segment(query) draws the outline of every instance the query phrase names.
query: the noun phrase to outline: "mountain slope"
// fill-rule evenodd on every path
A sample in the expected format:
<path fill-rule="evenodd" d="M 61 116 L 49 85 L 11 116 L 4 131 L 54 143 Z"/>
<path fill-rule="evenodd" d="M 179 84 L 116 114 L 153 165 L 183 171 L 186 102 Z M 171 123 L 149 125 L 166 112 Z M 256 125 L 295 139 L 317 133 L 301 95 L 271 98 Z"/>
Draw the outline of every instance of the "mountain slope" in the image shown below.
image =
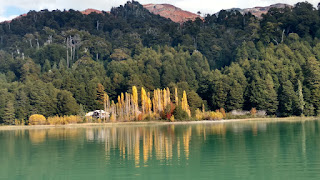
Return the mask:
<path fill-rule="evenodd" d="M 228 9 L 225 11 L 230 11 L 234 10 L 238 11 L 243 14 L 249 13 L 249 12 L 253 15 L 259 18 L 263 17 L 262 16 L 262 14 L 267 14 L 268 12 L 271 8 L 275 8 L 282 9 L 286 7 L 292 8 L 293 6 L 286 4 L 280 3 L 276 3 L 278 4 L 269 5 L 271 6 L 259 7 L 247 8 L 243 9 L 237 8 Z M 217 16 L 220 13 L 216 13 Z"/>
<path fill-rule="evenodd" d="M 202 17 L 198 15 L 181 9 L 169 4 L 147 4 L 142 6 L 150 11 L 150 12 L 161 16 L 172 20 L 173 21 L 178 23 L 182 23 L 187 21 L 190 20 L 195 20 L 196 18 L 200 18 Z"/>
<path fill-rule="evenodd" d="M 268 14 L 266 13 L 272 8 L 278 8 L 282 9 L 283 8 L 288 7 L 292 8 L 292 6 L 287 4 L 277 3 L 279 4 L 275 4 L 268 6 L 264 7 L 260 7 L 248 8 L 241 10 L 241 12 L 246 13 L 250 12 L 257 17 L 261 17 L 263 13 L 264 14 Z"/>

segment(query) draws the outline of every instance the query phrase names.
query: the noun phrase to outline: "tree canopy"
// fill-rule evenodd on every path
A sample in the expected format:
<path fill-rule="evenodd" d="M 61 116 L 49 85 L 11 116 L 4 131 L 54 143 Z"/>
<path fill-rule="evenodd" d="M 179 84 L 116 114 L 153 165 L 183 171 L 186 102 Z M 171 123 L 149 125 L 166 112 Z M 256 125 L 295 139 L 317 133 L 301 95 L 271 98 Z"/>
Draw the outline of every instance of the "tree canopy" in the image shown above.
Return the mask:
<path fill-rule="evenodd" d="M 104 108 L 97 100 L 97 87 L 100 83 L 113 101 L 117 101 L 117 97 L 123 92 L 131 92 L 131 87 L 144 88 L 148 93 L 154 89 L 169 87 L 172 92 L 176 87 L 187 92 L 192 113 L 203 104 L 210 110 L 224 108 L 228 111 L 239 109 L 249 110 L 253 108 L 264 110 L 269 114 L 281 116 L 300 115 L 320 115 L 320 109 L 320 32 L 320 11 L 307 2 L 297 3 L 293 8 L 289 7 L 281 9 L 272 8 L 260 19 L 250 13 L 242 14 L 236 10 L 228 11 L 221 11 L 216 15 L 208 15 L 202 20 L 198 19 L 180 24 L 151 13 L 136 1 L 131 1 L 122 6 L 111 9 L 110 13 L 104 12 L 100 14 L 94 13 L 85 15 L 78 11 L 43 10 L 38 12 L 30 11 L 27 15 L 11 21 L 0 23 L 0 123 L 12 124 L 15 119 L 27 119 L 33 114 L 42 114 L 46 117 L 57 115 L 70 115 L 78 113 L 80 107 L 85 111 Z"/>

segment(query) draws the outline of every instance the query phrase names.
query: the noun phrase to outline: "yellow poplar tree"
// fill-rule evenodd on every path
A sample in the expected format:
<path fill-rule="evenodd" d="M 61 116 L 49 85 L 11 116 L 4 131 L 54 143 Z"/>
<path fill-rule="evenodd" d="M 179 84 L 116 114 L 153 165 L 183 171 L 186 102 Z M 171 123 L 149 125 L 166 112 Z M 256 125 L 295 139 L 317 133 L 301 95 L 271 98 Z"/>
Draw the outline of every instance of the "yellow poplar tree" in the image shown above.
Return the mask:
<path fill-rule="evenodd" d="M 152 103 L 150 97 L 150 92 L 148 92 L 148 96 L 147 107 L 147 111 L 149 114 L 150 116 L 152 105 Z"/>
<path fill-rule="evenodd" d="M 182 110 L 186 111 L 190 118 L 191 114 L 191 111 L 190 111 L 187 99 L 186 91 L 183 91 L 183 95 L 181 104 Z"/>
<path fill-rule="evenodd" d="M 169 88 L 168 87 L 166 88 L 167 94 L 166 92 L 167 96 L 167 103 L 170 104 L 171 104 L 171 97 L 170 99 L 171 94 Z"/>
<path fill-rule="evenodd" d="M 116 106 L 114 102 L 115 101 L 112 101 L 111 106 L 111 117 L 110 118 L 111 122 L 115 122 L 116 120 Z"/>
<path fill-rule="evenodd" d="M 179 104 L 179 100 L 178 95 L 177 88 L 175 88 L 175 102 L 177 107 Z"/>
<path fill-rule="evenodd" d="M 132 98 L 133 110 L 135 119 L 138 119 L 138 92 L 136 86 L 133 86 L 132 89 Z"/>
<path fill-rule="evenodd" d="M 147 105 L 147 101 L 148 99 L 147 94 L 144 88 L 142 86 L 141 91 L 141 99 L 142 113 L 145 114 L 146 113 Z"/>
<path fill-rule="evenodd" d="M 104 110 L 106 113 L 109 112 L 110 114 L 109 110 L 110 112 L 109 107 L 110 105 L 109 98 L 108 94 L 105 92 L 104 91 L 103 100 L 104 106 Z M 106 121 L 108 117 L 107 114 L 106 115 L 105 113 L 104 123 Z"/>

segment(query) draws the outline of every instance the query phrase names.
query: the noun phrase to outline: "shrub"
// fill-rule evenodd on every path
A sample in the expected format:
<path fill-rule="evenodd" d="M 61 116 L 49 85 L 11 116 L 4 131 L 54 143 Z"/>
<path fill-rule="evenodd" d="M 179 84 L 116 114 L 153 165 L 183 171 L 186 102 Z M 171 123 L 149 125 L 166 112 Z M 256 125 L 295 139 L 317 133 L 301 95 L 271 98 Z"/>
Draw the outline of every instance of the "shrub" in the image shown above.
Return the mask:
<path fill-rule="evenodd" d="M 202 111 L 199 110 L 201 109 L 197 109 L 195 112 L 195 115 L 196 119 L 200 120 L 204 120 L 204 112 Z"/>
<path fill-rule="evenodd" d="M 46 123 L 46 118 L 42 115 L 38 114 L 34 114 L 30 116 L 29 119 L 29 123 L 32 125 L 45 125 Z"/>
<path fill-rule="evenodd" d="M 218 111 L 214 112 L 213 111 L 209 113 L 209 119 L 212 120 L 219 120 L 223 119 L 223 114 L 222 113 Z"/>
<path fill-rule="evenodd" d="M 195 115 L 196 119 L 201 120 L 220 120 L 226 117 L 224 110 L 223 108 L 221 113 L 220 110 L 212 111 L 205 112 L 201 111 L 198 108 L 195 113 Z"/>
<path fill-rule="evenodd" d="M 220 110 L 221 114 L 222 112 L 223 118 L 226 118 L 226 113 L 224 108 L 220 108 L 219 112 Z"/>
<path fill-rule="evenodd" d="M 256 108 L 252 108 L 250 111 L 251 115 L 254 116 L 255 116 L 257 112 Z"/>
<path fill-rule="evenodd" d="M 62 117 L 58 116 L 50 117 L 48 119 L 48 124 L 53 125 L 60 125 L 71 124 L 82 123 L 83 121 L 81 117 L 79 116 L 75 116 L 71 115 L 73 116 L 60 116 Z"/>
<path fill-rule="evenodd" d="M 176 120 L 188 120 L 189 118 L 189 116 L 187 112 L 183 110 L 179 105 L 178 107 L 176 107 L 173 113 L 174 116 Z"/>
<path fill-rule="evenodd" d="M 171 104 L 168 104 L 165 108 L 163 112 L 161 114 L 161 118 L 164 119 L 170 120 L 172 115 L 173 115 L 173 113 L 176 107 L 175 106 L 172 102 Z"/>
<path fill-rule="evenodd" d="M 170 121 L 173 122 L 175 121 L 174 115 L 173 114 L 170 118 Z"/>

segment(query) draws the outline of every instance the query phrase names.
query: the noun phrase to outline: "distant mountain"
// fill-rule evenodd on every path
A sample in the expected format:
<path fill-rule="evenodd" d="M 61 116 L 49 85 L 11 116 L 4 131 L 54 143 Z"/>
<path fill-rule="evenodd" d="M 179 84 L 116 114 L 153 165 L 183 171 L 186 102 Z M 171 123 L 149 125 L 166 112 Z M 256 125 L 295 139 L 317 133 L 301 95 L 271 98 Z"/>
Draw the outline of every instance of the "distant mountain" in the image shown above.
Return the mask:
<path fill-rule="evenodd" d="M 152 13 L 164 17 L 173 21 L 177 23 L 181 23 L 185 22 L 189 20 L 194 20 L 197 18 L 202 18 L 201 16 L 191 12 L 183 10 L 170 4 L 147 4 L 142 6 L 148 10 Z M 268 12 L 270 8 L 279 8 L 292 7 L 291 5 L 279 3 L 278 4 L 274 4 L 269 6 L 263 7 L 256 7 L 243 9 L 237 8 L 227 9 L 227 11 L 236 10 L 237 10 L 244 14 L 249 12 L 255 16 L 260 17 Z M 87 9 L 83 11 L 80 12 L 83 14 L 87 15 L 94 12 L 98 14 L 102 14 L 102 11 L 94 9 Z M 23 14 L 13 19 L 17 19 L 27 15 Z M 11 22 L 10 19 L 9 21 L 5 21 L 7 22 Z M 217 16 L 220 13 L 216 13 Z"/>
<path fill-rule="evenodd" d="M 150 11 L 150 12 L 161 16 L 172 20 L 173 21 L 178 23 L 182 23 L 187 21 L 190 20 L 194 20 L 197 18 L 202 18 L 202 17 L 198 15 L 181 9 L 169 4 L 147 4 L 142 6 Z"/>
<path fill-rule="evenodd" d="M 278 4 L 274 4 L 269 6 L 264 7 L 260 7 L 248 8 L 241 10 L 243 13 L 247 13 L 250 12 L 257 17 L 261 17 L 263 13 L 264 14 L 265 14 L 270 10 L 268 9 L 275 8 L 283 8 L 288 7 L 292 8 L 293 6 L 287 4 L 277 3 Z"/>
<path fill-rule="evenodd" d="M 102 11 L 94 9 L 87 9 L 83 11 L 80 12 L 83 14 L 88 15 L 94 12 L 95 13 L 100 14 L 104 13 Z"/>
<path fill-rule="evenodd" d="M 277 3 L 278 4 L 269 5 L 271 6 L 261 7 L 256 7 L 243 9 L 237 8 L 227 9 L 227 11 L 236 10 L 242 13 L 242 14 L 249 13 L 249 12 L 255 16 L 259 18 L 263 15 L 261 14 L 267 14 L 268 11 L 272 8 L 283 8 L 287 7 L 292 8 L 293 6 L 287 4 Z M 220 13 L 215 13 L 218 14 Z"/>
<path fill-rule="evenodd" d="M 94 13 L 101 14 L 104 12 L 99 10 L 93 9 L 89 9 L 91 8 L 81 11 L 80 12 L 85 15 L 88 15 L 94 12 Z M 18 19 L 22 17 L 27 16 L 27 13 L 23 14 L 14 18 L 11 20 L 3 21 L 6 22 L 10 22 L 15 19 Z M 2 23 L 1 21 L 0 23 Z M 109 14 L 109 11 L 108 12 Z"/>

